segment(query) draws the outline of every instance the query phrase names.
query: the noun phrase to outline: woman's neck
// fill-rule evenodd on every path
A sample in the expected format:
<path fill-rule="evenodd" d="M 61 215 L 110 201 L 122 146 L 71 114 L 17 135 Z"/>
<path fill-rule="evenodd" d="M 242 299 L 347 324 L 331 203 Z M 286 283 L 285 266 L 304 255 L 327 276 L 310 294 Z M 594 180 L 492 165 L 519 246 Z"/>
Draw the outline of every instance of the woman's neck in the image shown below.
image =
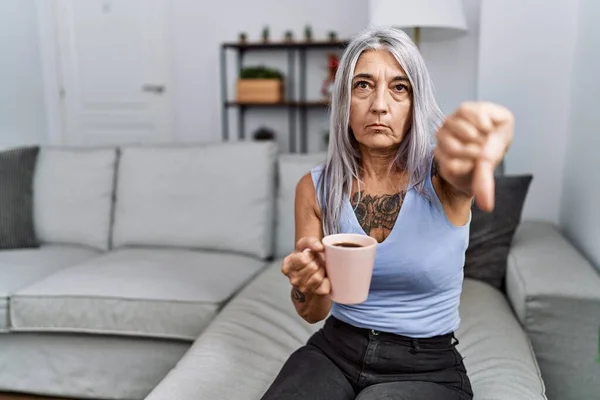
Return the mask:
<path fill-rule="evenodd" d="M 397 154 L 397 150 L 395 149 L 375 150 L 371 149 L 361 149 L 361 172 L 360 170 L 361 179 L 368 180 L 376 180 L 380 181 L 390 179 L 394 174 L 399 172 L 396 167 L 395 162 Z"/>

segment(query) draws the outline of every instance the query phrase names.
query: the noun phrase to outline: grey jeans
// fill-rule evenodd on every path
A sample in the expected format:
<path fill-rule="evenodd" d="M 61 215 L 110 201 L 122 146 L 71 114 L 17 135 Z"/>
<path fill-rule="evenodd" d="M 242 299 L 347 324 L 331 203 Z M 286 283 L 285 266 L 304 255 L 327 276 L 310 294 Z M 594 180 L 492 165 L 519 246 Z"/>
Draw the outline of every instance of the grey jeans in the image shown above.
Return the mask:
<path fill-rule="evenodd" d="M 354 327 L 330 316 L 322 328 L 311 337 L 308 342 L 289 357 L 270 387 L 261 400 L 388 400 L 422 400 L 472 400 L 473 394 L 462 357 L 455 346 L 458 342 L 452 334 L 423 339 L 417 339 Z"/>

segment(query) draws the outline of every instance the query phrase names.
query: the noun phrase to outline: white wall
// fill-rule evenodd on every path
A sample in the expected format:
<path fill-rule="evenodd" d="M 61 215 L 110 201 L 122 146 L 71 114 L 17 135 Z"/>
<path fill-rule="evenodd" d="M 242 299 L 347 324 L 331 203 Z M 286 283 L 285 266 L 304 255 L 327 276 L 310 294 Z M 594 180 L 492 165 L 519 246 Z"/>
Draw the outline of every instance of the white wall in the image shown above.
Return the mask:
<path fill-rule="evenodd" d="M 171 5 L 173 73 L 175 82 L 174 97 L 176 139 L 180 141 L 212 141 L 221 139 L 221 109 L 219 55 L 219 45 L 225 41 L 236 41 L 240 31 L 248 32 L 251 40 L 258 39 L 264 25 L 270 25 L 273 40 L 281 39 L 286 30 L 291 30 L 300 38 L 306 23 L 312 25 L 315 38 L 324 38 L 329 30 L 336 30 L 340 38 L 348 38 L 367 26 L 367 1 L 350 3 L 346 0 L 309 0 L 302 2 L 291 0 L 259 0 L 252 2 L 236 0 L 224 0 L 212 4 L 210 14 L 204 3 L 196 0 L 173 0 Z M 0 48 L 3 61 L 0 68 L 0 97 L 0 142 L 47 142 L 46 126 L 57 121 L 46 121 L 44 110 L 40 49 L 35 0 L 3 0 L 0 4 Z M 464 0 L 469 32 L 457 38 L 446 39 L 425 30 L 422 34 L 422 51 L 435 83 L 439 102 L 444 112 L 450 112 L 462 102 L 476 96 L 476 76 L 479 29 L 479 0 Z M 285 110 L 252 109 L 247 112 L 246 133 L 250 133 L 262 124 L 273 128 L 282 136 L 281 145 L 287 150 L 288 117 Z M 311 51 L 308 56 L 307 91 L 308 99 L 318 99 L 322 80 L 326 77 L 326 51 Z M 326 109 L 309 110 L 309 149 L 313 151 L 322 148 L 321 132 L 328 129 Z M 248 53 L 245 65 L 262 63 L 285 69 L 286 59 L 283 53 Z M 229 100 L 234 97 L 235 59 L 231 51 L 229 61 Z M 230 111 L 230 131 L 237 134 L 236 109 Z"/>
<path fill-rule="evenodd" d="M 506 172 L 510 174 L 532 173 L 534 177 L 523 214 L 527 218 L 537 218 L 558 223 L 559 209 L 563 178 L 564 152 L 570 130 L 568 126 L 574 47 L 576 35 L 577 1 L 569 0 L 553 0 L 551 5 L 545 0 L 487 0 L 482 3 L 481 25 L 479 44 L 479 66 L 478 97 L 483 100 L 495 101 L 507 106 L 514 112 L 516 120 L 515 139 L 506 160 Z"/>
<path fill-rule="evenodd" d="M 577 44 L 575 55 L 574 78 L 571 94 L 572 107 L 568 129 L 569 135 L 566 153 L 560 219 L 561 225 L 567 235 L 598 268 L 600 268 L 600 195 L 600 157 L 597 152 L 600 147 L 600 116 L 597 96 L 600 91 L 600 48 L 598 44 L 600 37 L 600 26 L 598 22 L 600 15 L 600 3 L 596 0 L 580 0 Z"/>
<path fill-rule="evenodd" d="M 308 0 L 301 2 L 293 0 L 263 0 L 251 2 L 226 0 L 214 3 L 210 17 L 206 15 L 206 7 L 196 0 L 178 0 L 173 2 L 175 77 L 177 81 L 175 90 L 176 116 L 179 140 L 188 141 L 202 141 L 221 140 L 219 45 L 225 41 L 236 41 L 240 31 L 248 32 L 250 41 L 259 38 L 263 25 L 268 24 L 271 29 L 271 37 L 275 40 L 281 39 L 286 30 L 292 30 L 297 37 L 301 37 L 305 24 L 311 24 L 315 38 L 324 38 L 329 30 L 336 30 L 340 38 L 347 38 L 367 26 L 368 1 L 327 0 Z M 480 0 L 464 0 L 470 31 L 466 34 L 451 40 L 442 40 L 426 31 L 422 32 L 422 52 L 435 82 L 439 102 L 444 111 L 450 112 L 463 101 L 476 97 L 476 81 Z M 263 110 L 254 109 L 247 113 L 246 133 L 250 133 L 262 124 L 273 128 L 286 139 L 288 130 L 287 112 L 283 110 Z M 326 75 L 326 52 L 312 51 L 308 57 L 308 99 L 318 99 L 321 83 Z M 328 129 L 326 110 L 309 110 L 309 151 L 318 150 L 323 143 L 320 138 L 321 131 Z M 286 59 L 284 53 L 253 53 L 247 55 L 245 65 L 263 63 L 285 69 Z M 231 51 L 229 61 L 229 100 L 234 97 L 235 59 Z M 237 135 L 236 111 L 231 109 L 230 128 L 231 133 Z M 287 150 L 287 141 L 283 139 L 280 145 Z"/>
<path fill-rule="evenodd" d="M 15 145 L 47 142 L 46 124 L 40 53 L 39 35 L 37 25 L 37 14 L 34 0 L 1 0 L 0 5 L 0 145 Z"/>
<path fill-rule="evenodd" d="M 448 32 L 422 30 L 421 39 L 421 52 L 426 62 L 430 73 L 434 81 L 438 100 L 443 112 L 450 115 L 463 101 L 477 99 L 477 76 L 479 45 L 481 0 L 462 0 L 466 16 L 468 31 L 464 33 L 456 34 L 449 38 L 444 37 Z"/>

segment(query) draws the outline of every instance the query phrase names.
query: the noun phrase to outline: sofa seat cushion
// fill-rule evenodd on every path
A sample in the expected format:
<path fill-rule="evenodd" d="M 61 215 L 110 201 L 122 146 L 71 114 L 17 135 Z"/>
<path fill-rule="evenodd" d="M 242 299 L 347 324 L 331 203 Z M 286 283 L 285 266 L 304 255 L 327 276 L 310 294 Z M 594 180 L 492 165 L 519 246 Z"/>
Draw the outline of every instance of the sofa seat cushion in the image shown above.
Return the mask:
<path fill-rule="evenodd" d="M 215 399 L 231 400 L 238 399 L 258 399 L 263 395 L 291 353 L 306 342 L 311 334 L 322 326 L 322 322 L 312 325 L 305 322 L 297 315 L 290 299 L 290 284 L 280 271 L 281 260 L 268 268 L 227 305 L 198 339 L 178 364 L 145 400 L 168 399 L 172 400 Z M 460 342 L 459 347 L 472 382 L 476 400 L 544 400 L 544 387 L 528 340 L 501 293 L 487 284 L 466 279 L 461 303 L 462 327 L 456 335 Z M 231 377 L 235 377 L 235 384 L 231 383 Z"/>
<path fill-rule="evenodd" d="M 498 290 L 487 284 L 477 280 L 465 279 L 460 309 L 461 325 L 456 335 L 460 342 L 459 347 L 469 376 L 473 384 L 475 398 L 481 400 L 497 400 L 506 399 L 523 400 L 546 399 L 544 383 L 530 341 L 513 312 L 505 296 Z"/>
<path fill-rule="evenodd" d="M 38 248 L 17 249 L 0 251 L 0 331 L 10 329 L 9 312 L 9 297 L 17 291 L 62 269 L 70 267 L 92 257 L 96 256 L 98 252 L 88 248 L 75 246 L 49 245 L 44 245 Z"/>
<path fill-rule="evenodd" d="M 11 318 L 14 330 L 25 331 L 53 331 L 129 335 L 194 340 L 212 319 L 221 306 L 245 283 L 263 267 L 264 263 L 253 258 L 240 255 L 179 249 L 149 249 L 135 248 L 115 251 L 60 272 L 19 291 L 11 299 Z"/>

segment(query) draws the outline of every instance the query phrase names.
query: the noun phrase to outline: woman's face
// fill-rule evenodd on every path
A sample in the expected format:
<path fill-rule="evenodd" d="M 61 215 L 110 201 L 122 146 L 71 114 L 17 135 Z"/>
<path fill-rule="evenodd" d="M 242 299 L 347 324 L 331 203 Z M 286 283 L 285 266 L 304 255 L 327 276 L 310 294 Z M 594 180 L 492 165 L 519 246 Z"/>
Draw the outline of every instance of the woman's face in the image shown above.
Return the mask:
<path fill-rule="evenodd" d="M 357 62 L 352 82 L 351 91 L 350 126 L 356 140 L 362 145 L 371 149 L 387 149 L 398 146 L 402 141 L 411 125 L 412 117 L 412 90 L 407 75 L 391 53 L 386 50 L 370 50 L 362 53 Z"/>

